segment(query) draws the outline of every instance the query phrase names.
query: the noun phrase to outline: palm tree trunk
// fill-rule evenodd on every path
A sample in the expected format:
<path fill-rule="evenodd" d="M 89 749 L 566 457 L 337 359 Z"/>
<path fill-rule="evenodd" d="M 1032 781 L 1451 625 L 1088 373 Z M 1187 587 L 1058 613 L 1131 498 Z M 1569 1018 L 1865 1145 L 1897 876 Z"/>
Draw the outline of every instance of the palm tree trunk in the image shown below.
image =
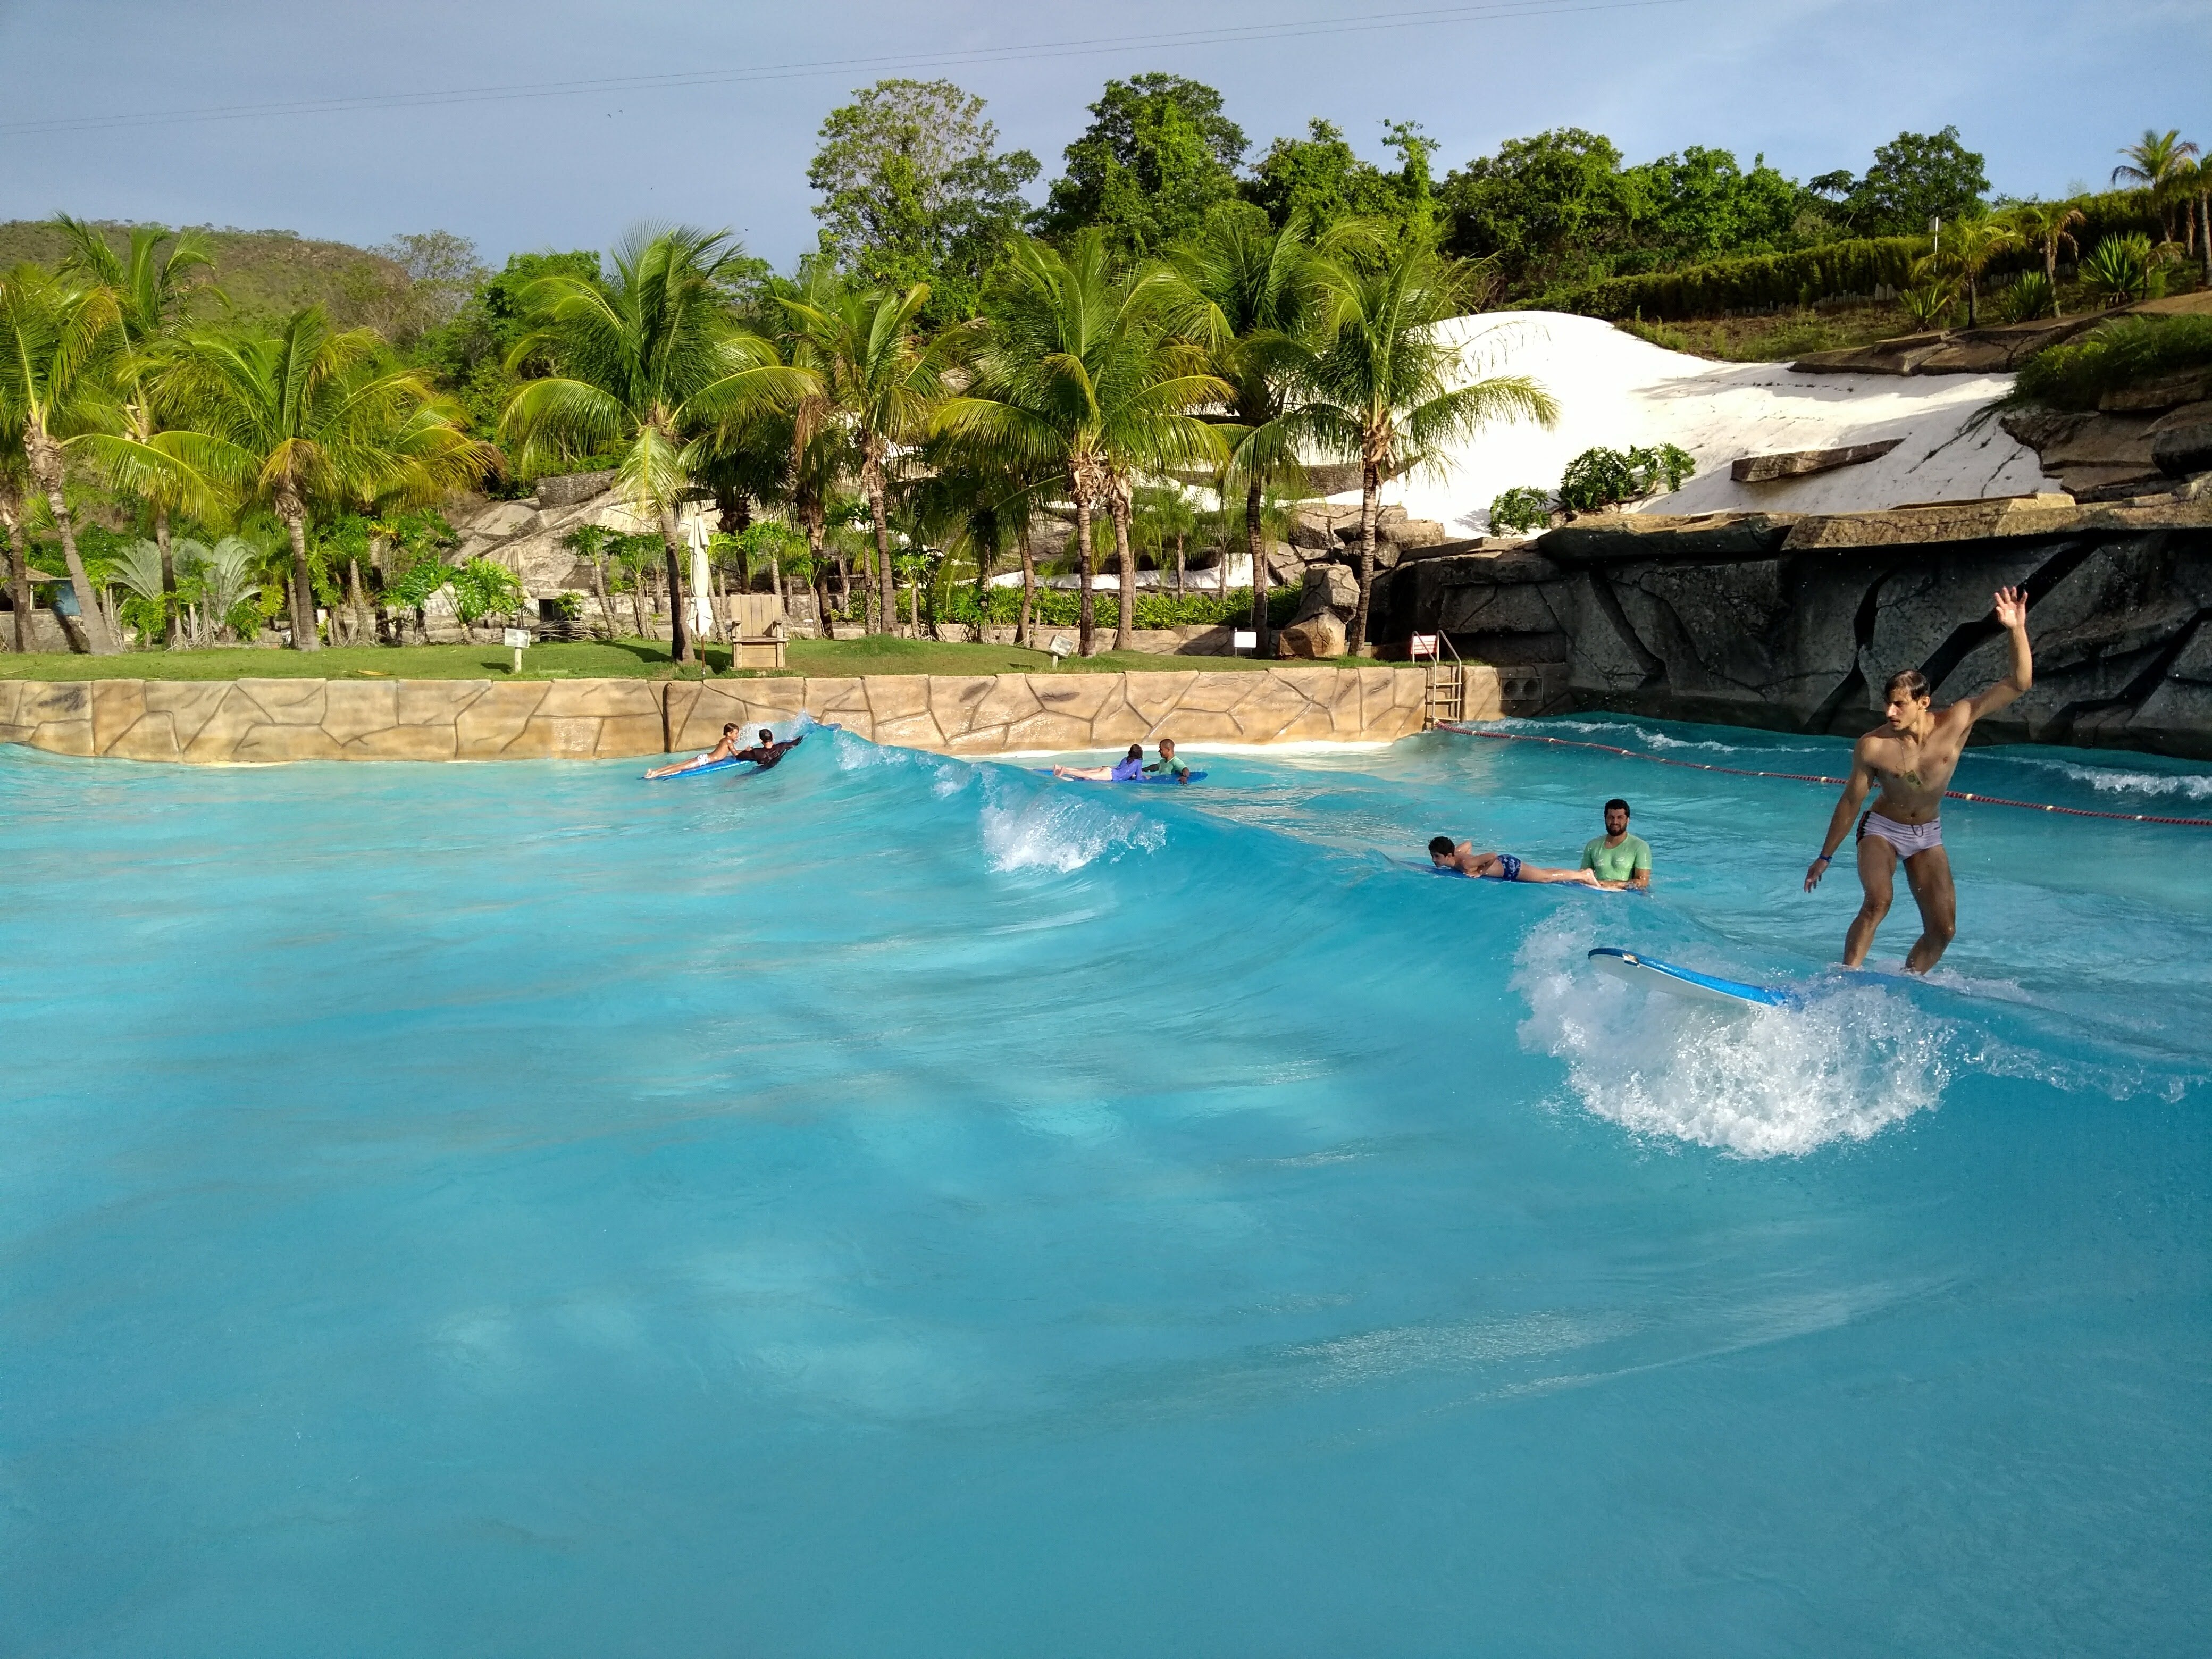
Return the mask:
<path fill-rule="evenodd" d="M 1379 489 L 1380 468 L 1371 458 L 1363 462 L 1363 489 L 1358 579 L 1359 591 L 1347 648 L 1354 657 L 1362 654 L 1365 646 L 1370 615 Z"/>
<path fill-rule="evenodd" d="M 875 550 L 873 593 L 880 631 L 886 633 L 896 632 L 896 580 L 891 566 L 887 510 L 880 479 L 870 483 L 868 495 Z"/>
<path fill-rule="evenodd" d="M 353 642 L 357 644 L 363 642 L 374 643 L 374 629 L 361 575 L 358 558 L 349 558 L 349 601 L 353 617 Z"/>
<path fill-rule="evenodd" d="M 1135 582 L 1135 560 L 1130 538 L 1131 516 L 1130 500 L 1126 484 L 1115 488 L 1109 496 L 1109 507 L 1114 531 L 1120 586 L 1115 648 L 1120 651 L 1133 650 Z"/>
<path fill-rule="evenodd" d="M 172 548 L 172 527 L 167 507 L 156 503 L 154 509 L 155 537 L 159 554 L 162 586 L 165 644 L 171 650 L 183 649 L 183 635 Z"/>
<path fill-rule="evenodd" d="M 1978 326 L 1977 305 L 1978 282 L 1976 273 L 1970 270 L 1966 275 L 1967 326 L 1971 330 Z"/>
<path fill-rule="evenodd" d="M 646 617 L 645 604 L 647 574 L 642 567 L 633 567 L 631 572 L 631 590 L 633 613 L 639 638 L 650 641 L 654 636 Z"/>
<path fill-rule="evenodd" d="M 601 629 L 606 641 L 611 642 L 615 636 L 611 611 L 605 577 L 603 556 L 594 556 L 592 562 L 594 591 L 599 607 Z"/>
<path fill-rule="evenodd" d="M 1251 627 L 1256 639 L 1255 655 L 1264 659 L 1273 655 L 1267 606 L 1268 574 L 1262 543 L 1262 485 L 1256 471 L 1248 480 L 1245 507 L 1246 540 L 1252 568 L 1252 607 Z"/>
<path fill-rule="evenodd" d="M 20 499 L 11 487 L 0 482 L 0 532 L 4 532 L 9 544 L 9 568 L 6 573 L 13 605 L 15 648 L 20 653 L 27 653 L 29 647 L 28 617 L 32 605 L 32 592 L 28 574 L 28 544 L 22 532 Z"/>
<path fill-rule="evenodd" d="M 1033 649 L 1032 640 L 1036 571 L 1033 545 L 1029 522 L 1024 519 L 1018 538 L 1022 579 L 1022 599 L 1017 630 L 1017 644 Z"/>
<path fill-rule="evenodd" d="M 679 561 L 678 526 L 673 508 L 665 506 L 659 510 L 672 627 L 672 659 L 679 665 L 689 665 L 695 659 L 690 631 L 684 613 L 682 580 Z"/>
<path fill-rule="evenodd" d="M 278 515 L 286 526 L 292 555 L 292 568 L 289 582 L 292 629 L 292 649 L 311 652 L 319 648 L 315 617 L 314 599 L 305 535 L 306 511 L 304 503 L 288 489 L 279 493 L 275 503 Z"/>
<path fill-rule="evenodd" d="M 1079 494 L 1077 501 L 1077 538 L 1079 547 L 1079 654 L 1086 659 L 1093 654 L 1094 623 L 1093 567 L 1091 531 L 1091 504 L 1086 495 Z"/>
<path fill-rule="evenodd" d="M 33 478 L 45 495 L 62 540 L 65 563 L 91 655 L 117 654 L 120 647 L 108 630 L 105 618 L 83 566 L 76 541 L 73 521 L 64 499 L 65 483 L 58 445 L 52 440 L 27 430 L 24 441 Z"/>
<path fill-rule="evenodd" d="M 2051 289 L 2053 317 L 2057 318 L 2063 314 L 2058 300 L 2057 278 L 2057 275 L 2058 243 L 2056 235 L 2046 239 L 2044 246 L 2045 262 L 2046 279 Z"/>
<path fill-rule="evenodd" d="M 2212 191 L 2202 192 L 2198 197 L 2202 266 L 2204 287 L 2212 290 Z"/>
<path fill-rule="evenodd" d="M 1186 576 L 1185 536 L 1179 532 L 1175 538 L 1176 578 L 1176 593 L 1179 603 L 1187 598 Z"/>

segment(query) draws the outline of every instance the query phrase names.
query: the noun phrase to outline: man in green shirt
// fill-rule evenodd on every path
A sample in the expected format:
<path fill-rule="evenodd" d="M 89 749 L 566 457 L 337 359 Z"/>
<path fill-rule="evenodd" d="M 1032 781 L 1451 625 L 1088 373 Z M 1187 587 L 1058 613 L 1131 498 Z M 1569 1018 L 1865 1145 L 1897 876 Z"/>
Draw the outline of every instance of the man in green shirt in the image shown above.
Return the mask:
<path fill-rule="evenodd" d="M 1142 768 L 1145 774 L 1164 775 L 1178 784 L 1188 784 L 1191 769 L 1188 764 L 1177 757 L 1174 740 L 1162 738 L 1158 744 L 1158 760 Z"/>
<path fill-rule="evenodd" d="M 1605 835 L 1587 842 L 1583 851 L 1580 867 L 1594 872 L 1601 886 L 1613 890 L 1631 889 L 1641 891 L 1649 890 L 1651 871 L 1651 854 L 1648 842 L 1627 831 L 1631 810 L 1626 799 L 1615 798 L 1606 802 L 1604 811 Z"/>

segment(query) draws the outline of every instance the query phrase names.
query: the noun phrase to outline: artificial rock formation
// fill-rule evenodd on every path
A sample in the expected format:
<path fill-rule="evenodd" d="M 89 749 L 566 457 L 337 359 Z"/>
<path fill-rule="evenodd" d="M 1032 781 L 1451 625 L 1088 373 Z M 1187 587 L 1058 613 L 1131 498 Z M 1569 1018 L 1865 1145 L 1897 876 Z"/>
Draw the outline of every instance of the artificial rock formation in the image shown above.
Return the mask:
<path fill-rule="evenodd" d="M 2148 505 L 2077 506 L 2061 495 L 1851 515 L 1717 514 L 1683 520 L 1629 514 L 1553 532 L 1519 551 L 1479 551 L 1415 562 L 1378 584 L 1379 639 L 1443 630 L 1463 653 L 1505 666 L 1542 667 L 1551 708 L 1605 708 L 1681 719 L 1843 733 L 1865 730 L 1879 717 L 1881 687 L 1898 668 L 1921 669 L 1944 702 L 1981 690 L 2002 674 L 2002 639 L 1989 611 L 1992 590 L 2010 584 L 2027 589 L 2038 673 L 2032 693 L 1982 727 L 1987 738 L 2126 747 L 2212 758 L 2212 491 L 2165 495 Z"/>

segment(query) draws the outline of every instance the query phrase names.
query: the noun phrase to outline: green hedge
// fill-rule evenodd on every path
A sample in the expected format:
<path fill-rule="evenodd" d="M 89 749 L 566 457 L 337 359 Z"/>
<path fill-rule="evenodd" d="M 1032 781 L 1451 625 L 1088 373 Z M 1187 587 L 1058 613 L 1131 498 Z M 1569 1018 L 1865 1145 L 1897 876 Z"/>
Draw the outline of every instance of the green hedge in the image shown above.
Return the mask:
<path fill-rule="evenodd" d="M 1135 599 L 1136 626 L 1148 629 L 1189 626 L 1249 625 L 1252 600 L 1249 588 L 1230 590 L 1226 594 L 1194 593 L 1183 597 L 1139 591 Z M 1022 590 L 1017 586 L 989 587 L 980 614 L 974 586 L 963 583 L 952 588 L 931 611 L 925 595 L 925 617 L 932 621 L 1012 627 L 1019 622 Z M 1076 591 L 1041 586 L 1036 590 L 1035 622 L 1038 627 L 1075 628 L 1079 623 L 1079 596 Z M 1295 614 L 1302 596 L 1299 587 L 1277 587 L 1269 592 L 1270 626 L 1285 625 Z M 1099 626 L 1112 628 L 1118 614 L 1118 594 L 1102 590 L 1094 594 L 1095 617 Z M 907 609 L 904 590 L 898 596 L 902 617 Z"/>
<path fill-rule="evenodd" d="M 1929 250 L 1925 236 L 1842 240 L 1796 252 L 1711 262 L 1668 272 L 1609 279 L 1566 296 L 1565 309 L 1610 319 L 1680 320 L 1811 303 L 1817 300 L 1850 295 L 1871 295 L 1879 288 L 1899 289 L 1909 285 L 1911 264 Z"/>

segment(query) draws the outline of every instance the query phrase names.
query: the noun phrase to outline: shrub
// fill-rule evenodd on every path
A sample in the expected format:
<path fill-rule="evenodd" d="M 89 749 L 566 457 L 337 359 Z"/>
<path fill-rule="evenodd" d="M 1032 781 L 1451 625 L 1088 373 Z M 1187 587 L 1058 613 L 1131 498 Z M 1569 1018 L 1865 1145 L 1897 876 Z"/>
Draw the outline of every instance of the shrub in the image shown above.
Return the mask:
<path fill-rule="evenodd" d="M 483 557 L 474 557 L 450 574 L 456 613 L 465 624 L 472 626 L 489 617 L 513 614 L 519 610 L 526 594 L 518 576 L 505 567 Z"/>
<path fill-rule="evenodd" d="M 1179 599 L 1173 594 L 1139 591 L 1135 599 L 1135 621 L 1140 629 L 1248 624 L 1253 599 L 1249 588 L 1231 589 L 1226 594 L 1192 593 Z M 952 587 L 936 608 L 936 620 L 975 625 L 1012 626 L 1019 621 L 1021 594 L 1018 586 L 990 586 L 980 609 L 973 586 L 963 583 Z M 1079 593 L 1074 590 L 1038 586 L 1033 618 L 1039 628 L 1074 628 L 1079 620 Z M 1302 596 L 1298 587 L 1276 587 L 1268 593 L 1270 626 L 1284 626 L 1294 617 Z M 1111 629 L 1116 595 L 1103 590 L 1096 595 L 1100 623 Z"/>
<path fill-rule="evenodd" d="M 1849 295 L 1870 295 L 1883 289 L 1901 289 L 1909 283 L 1911 266 L 1929 246 L 1924 236 L 1844 240 L 1796 252 L 1707 262 L 1673 271 L 1609 279 L 1562 297 L 1559 307 L 1602 318 L 1666 321 L 1767 309 Z"/>
<path fill-rule="evenodd" d="M 2019 276 L 2004 294 L 2001 309 L 2006 322 L 2025 322 L 2056 314 L 2056 294 L 2045 273 L 2033 270 Z"/>
<path fill-rule="evenodd" d="M 1650 495 L 1662 485 L 1670 493 L 1694 471 L 1694 459 L 1685 451 L 1669 442 L 1656 448 L 1632 447 L 1624 452 L 1601 447 L 1585 451 L 1568 464 L 1558 492 L 1559 505 L 1571 512 L 1593 512 Z"/>
<path fill-rule="evenodd" d="M 2039 351 L 2022 366 L 2014 388 L 2018 400 L 2066 410 L 2094 410 L 2104 394 L 2191 369 L 2212 368 L 2212 316 L 2193 315 L 2168 318 L 2122 317 L 2105 322 L 2084 337 Z"/>
<path fill-rule="evenodd" d="M 1905 291 L 1901 297 L 1902 305 L 1917 329 L 1926 329 L 1940 325 L 1954 301 L 1954 291 L 1947 285 L 1929 283 L 1915 287 Z"/>
<path fill-rule="evenodd" d="M 1548 526 L 1553 509 L 1551 493 L 1540 487 L 1526 486 L 1506 490 L 1493 500 L 1489 511 L 1489 525 L 1492 533 L 1534 532 Z"/>
<path fill-rule="evenodd" d="M 2080 262 L 2077 273 L 2086 290 L 2106 304 L 2113 305 L 2160 297 L 2166 289 L 2165 261 L 2146 234 L 2136 233 L 2106 238 Z"/>

